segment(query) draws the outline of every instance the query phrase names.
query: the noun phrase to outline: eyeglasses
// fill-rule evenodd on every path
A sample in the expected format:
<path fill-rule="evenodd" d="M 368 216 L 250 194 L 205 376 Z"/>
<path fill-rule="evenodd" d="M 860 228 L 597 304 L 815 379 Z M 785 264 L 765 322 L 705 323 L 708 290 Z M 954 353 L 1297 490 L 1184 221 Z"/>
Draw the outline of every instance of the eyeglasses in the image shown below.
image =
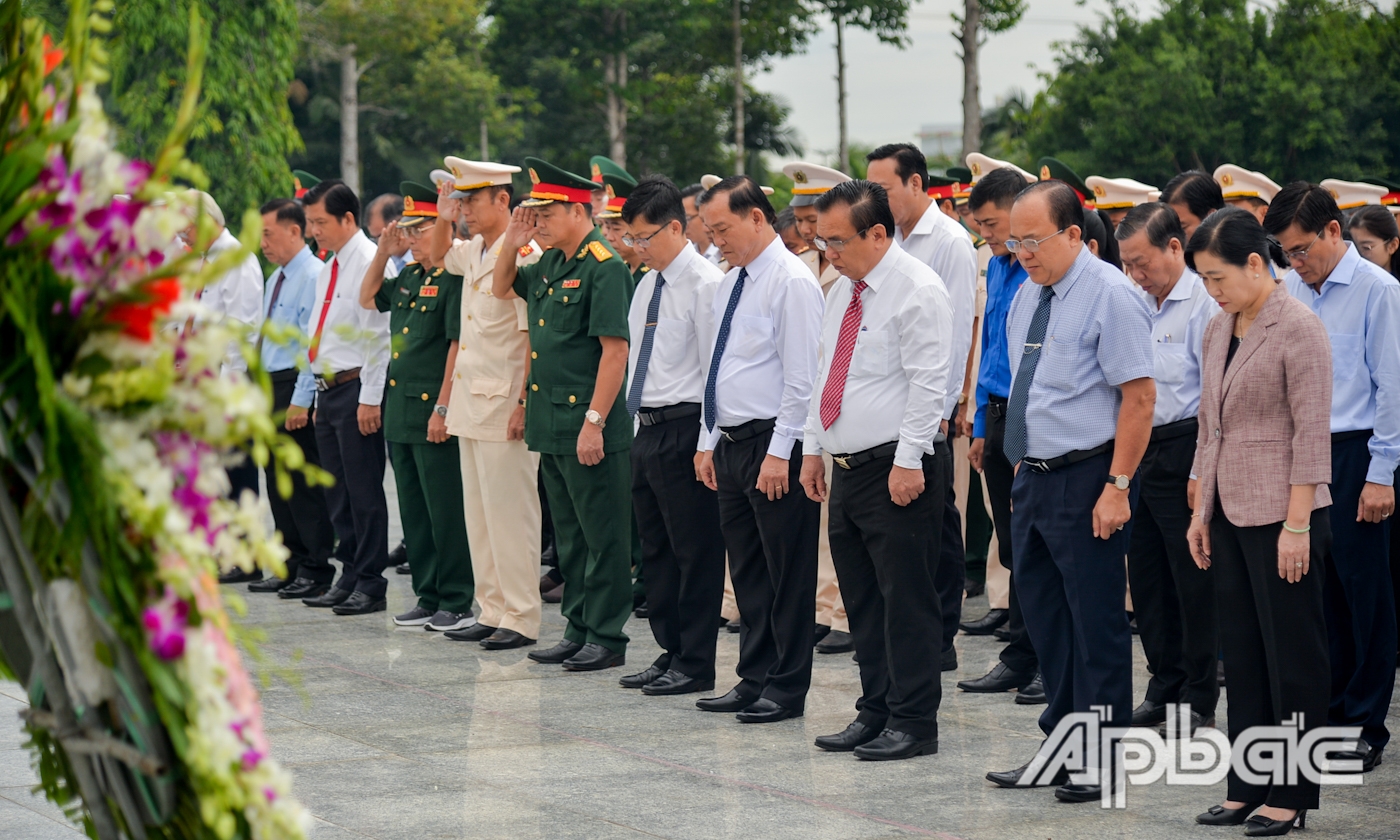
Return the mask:
<path fill-rule="evenodd" d="M 1326 229 L 1321 230 L 1317 234 L 1307 247 L 1301 249 L 1289 251 L 1284 251 L 1284 255 L 1291 262 L 1303 260 L 1304 262 L 1308 257 L 1310 252 Z"/>
<path fill-rule="evenodd" d="M 1065 232 L 1068 228 L 1059 230 L 1055 233 L 1037 240 L 1035 239 L 1008 239 L 1003 243 L 1009 252 L 1014 254 L 1023 251 L 1027 253 L 1035 253 L 1039 251 L 1042 244 L 1047 241 Z"/>
<path fill-rule="evenodd" d="M 622 243 L 630 248 L 648 248 L 653 238 L 667 229 L 663 227 L 644 237 L 639 237 L 629 234 L 621 236 Z"/>
<path fill-rule="evenodd" d="M 813 238 L 813 243 L 818 250 L 823 251 L 828 251 L 841 252 L 852 242 L 858 238 L 864 238 L 864 236 L 871 228 L 873 225 L 859 231 L 852 237 L 845 239 L 830 239 L 819 237 Z"/>

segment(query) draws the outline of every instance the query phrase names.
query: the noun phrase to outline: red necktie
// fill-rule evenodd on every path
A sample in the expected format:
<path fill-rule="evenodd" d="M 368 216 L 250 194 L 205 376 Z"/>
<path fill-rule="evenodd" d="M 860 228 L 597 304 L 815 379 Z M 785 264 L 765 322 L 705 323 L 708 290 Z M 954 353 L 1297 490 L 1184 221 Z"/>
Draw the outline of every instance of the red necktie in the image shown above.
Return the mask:
<path fill-rule="evenodd" d="M 821 399 L 819 416 L 823 429 L 829 429 L 840 415 L 849 366 L 860 327 L 863 311 L 860 295 L 867 286 L 862 280 L 854 281 L 851 299 L 843 318 Z"/>
<path fill-rule="evenodd" d="M 319 345 L 327 315 L 335 292 L 338 276 L 338 257 L 333 259 L 330 279 L 327 292 L 319 318 L 318 323 L 311 342 L 308 354 L 309 361 L 313 362 L 317 359 Z"/>

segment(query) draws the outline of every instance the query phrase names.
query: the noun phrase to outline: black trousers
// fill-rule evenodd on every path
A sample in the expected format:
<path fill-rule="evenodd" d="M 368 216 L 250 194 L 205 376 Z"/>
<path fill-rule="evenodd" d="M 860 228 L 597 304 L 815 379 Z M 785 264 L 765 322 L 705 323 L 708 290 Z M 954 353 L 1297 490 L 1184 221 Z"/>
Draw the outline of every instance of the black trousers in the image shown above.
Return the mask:
<path fill-rule="evenodd" d="M 807 498 L 799 482 L 802 459 L 801 441 L 795 442 L 789 458 L 789 493 L 772 502 L 755 487 L 771 436 L 771 431 L 735 443 L 722 438 L 714 453 L 721 527 L 729 561 L 731 579 L 740 616 L 739 691 L 746 696 L 767 698 L 787 708 L 802 712 L 810 685 L 813 659 L 817 557 L 821 506 Z"/>
<path fill-rule="evenodd" d="M 1249 727 L 1276 726 L 1296 714 L 1303 715 L 1304 731 L 1326 724 L 1329 676 L 1327 631 L 1323 605 L 1325 566 L 1331 540 L 1328 510 L 1322 508 L 1312 513 L 1310 571 L 1296 584 L 1279 577 L 1277 544 L 1282 523 L 1244 528 L 1232 524 L 1221 510 L 1210 520 L 1212 572 L 1215 580 L 1221 639 L 1228 680 L 1228 734 L 1232 743 Z M 1313 809 L 1319 806 L 1319 786 L 1299 775 L 1297 785 L 1258 785 L 1245 782 L 1231 770 L 1228 777 L 1228 799 L 1288 809 Z"/>
<path fill-rule="evenodd" d="M 301 472 L 291 472 L 292 494 L 285 499 L 278 490 L 274 468 L 271 462 L 265 469 L 269 503 L 275 523 L 290 554 L 287 564 L 288 579 L 304 578 L 319 583 L 330 583 L 334 577 L 334 569 L 328 561 L 334 547 L 335 535 L 328 510 L 324 487 L 308 485 Z M 274 414 L 279 417 L 290 407 L 297 376 L 297 370 L 275 372 L 271 374 Z M 306 426 L 288 433 L 301 449 L 308 465 L 321 466 L 314 423 L 309 421 Z"/>
<path fill-rule="evenodd" d="M 1385 723 L 1394 690 L 1396 668 L 1397 622 L 1389 565 L 1390 520 L 1374 523 L 1356 522 L 1359 500 L 1371 458 L 1368 447 L 1370 434 L 1335 437 L 1332 446 L 1332 502 L 1330 520 L 1332 540 L 1323 587 L 1331 663 L 1331 695 L 1328 723 L 1339 726 L 1362 726 L 1362 737 L 1374 747 L 1385 748 L 1390 735 Z"/>
<path fill-rule="evenodd" d="M 1214 715 L 1219 697 L 1217 674 L 1218 634 L 1212 572 L 1196 567 L 1185 538 L 1192 514 L 1185 495 L 1196 448 L 1195 431 L 1149 444 L 1139 469 L 1140 496 L 1133 513 L 1128 555 L 1128 571 L 1135 612 L 1150 676 L 1145 699 L 1155 703 L 1189 703 L 1192 710 L 1208 718 Z"/>
<path fill-rule="evenodd" d="M 999 657 L 1002 663 L 1016 672 L 1029 673 L 1039 671 L 1039 662 L 1026 630 L 1016 586 L 1013 558 L 1013 543 L 1011 507 L 1011 494 L 1015 471 L 1003 452 L 1006 401 L 994 399 L 988 404 L 983 455 L 983 474 L 992 511 L 994 528 L 998 539 L 999 560 L 1008 573 L 1008 618 L 1007 629 L 1012 639 L 1002 650 Z"/>
<path fill-rule="evenodd" d="M 1042 475 L 1024 466 L 1017 472 L 1013 489 L 1013 525 L 1015 576 L 1028 633 L 1037 653 L 1049 703 L 1039 719 L 1042 730 L 1049 735 L 1062 718 L 1073 712 L 1089 712 L 1094 705 L 1109 708 L 1106 726 L 1127 726 L 1132 713 L 1132 646 L 1124 604 L 1126 589 L 1125 556 L 1129 539 L 1125 529 L 1104 541 L 1093 534 L 1093 510 L 1103 491 L 1113 455 L 1105 453 Z M 1136 502 L 1136 480 L 1130 494 L 1130 505 Z"/>
<path fill-rule="evenodd" d="M 326 492 L 332 523 L 339 542 L 334 556 L 342 563 L 342 575 L 336 583 L 338 589 L 361 592 L 373 598 L 382 598 L 388 586 L 382 574 L 388 563 L 388 509 L 383 487 L 387 452 L 382 428 L 371 435 L 361 435 L 357 421 L 359 381 L 353 380 L 318 393 L 316 438 L 323 465 L 337 480 Z"/>
<path fill-rule="evenodd" d="M 700 427 L 695 415 L 648 426 L 639 426 L 631 449 L 633 518 L 639 530 L 645 572 L 645 592 L 652 634 L 663 651 L 655 664 L 662 668 L 673 669 L 700 680 L 714 680 L 717 637 L 714 618 L 719 612 L 724 590 L 724 543 L 720 525 L 717 494 L 695 479 L 694 460 Z"/>
<path fill-rule="evenodd" d="M 961 609 L 965 592 L 966 560 L 962 529 L 962 517 L 956 505 L 952 448 L 946 440 L 937 446 L 934 457 L 941 460 L 944 502 L 941 517 L 940 559 L 935 571 L 935 591 L 940 604 L 941 622 L 941 652 L 952 649 L 961 619 Z"/>
<path fill-rule="evenodd" d="M 835 467 L 830 491 L 829 526 L 830 547 L 859 661 L 862 694 L 857 703 L 858 721 L 877 730 L 887 728 L 923 738 L 938 738 L 937 713 L 941 700 L 940 640 L 938 635 L 942 620 L 934 582 L 943 559 L 941 544 L 947 460 L 939 454 L 923 456 L 925 492 L 904 508 L 891 501 L 889 486 L 893 455 L 847 470 Z"/>

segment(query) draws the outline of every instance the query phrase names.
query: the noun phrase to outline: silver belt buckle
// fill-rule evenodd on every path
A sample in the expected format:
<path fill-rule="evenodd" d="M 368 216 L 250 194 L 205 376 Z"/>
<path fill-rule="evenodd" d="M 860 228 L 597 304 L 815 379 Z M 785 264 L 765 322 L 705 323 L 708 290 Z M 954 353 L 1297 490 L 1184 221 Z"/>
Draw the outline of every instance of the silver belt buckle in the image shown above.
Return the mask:
<path fill-rule="evenodd" d="M 729 432 L 721 430 L 721 436 L 726 440 L 730 442 L 736 442 Z"/>
<path fill-rule="evenodd" d="M 845 469 L 849 470 L 851 468 L 848 462 L 848 456 L 839 456 L 833 455 L 832 458 L 833 462 Z"/>
<path fill-rule="evenodd" d="M 1035 473 L 1046 474 L 1050 472 L 1047 460 L 1037 459 L 1031 459 L 1027 458 L 1023 460 Z"/>

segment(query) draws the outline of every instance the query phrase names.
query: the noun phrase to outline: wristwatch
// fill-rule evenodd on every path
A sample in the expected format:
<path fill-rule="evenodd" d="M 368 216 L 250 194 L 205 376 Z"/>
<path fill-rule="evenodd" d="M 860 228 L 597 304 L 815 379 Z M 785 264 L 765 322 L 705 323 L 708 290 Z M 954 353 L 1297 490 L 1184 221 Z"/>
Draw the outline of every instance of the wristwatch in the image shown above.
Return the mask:
<path fill-rule="evenodd" d="M 1119 475 L 1117 476 L 1110 476 L 1108 483 L 1113 484 L 1119 491 L 1126 491 L 1129 489 L 1131 480 L 1129 475 Z"/>
<path fill-rule="evenodd" d="M 436 404 L 434 407 L 434 412 L 445 419 L 448 414 L 448 406 L 441 404 Z"/>
<path fill-rule="evenodd" d="M 590 423 L 596 426 L 601 430 L 605 427 L 605 419 L 600 413 L 590 408 L 585 415 L 585 419 Z"/>

